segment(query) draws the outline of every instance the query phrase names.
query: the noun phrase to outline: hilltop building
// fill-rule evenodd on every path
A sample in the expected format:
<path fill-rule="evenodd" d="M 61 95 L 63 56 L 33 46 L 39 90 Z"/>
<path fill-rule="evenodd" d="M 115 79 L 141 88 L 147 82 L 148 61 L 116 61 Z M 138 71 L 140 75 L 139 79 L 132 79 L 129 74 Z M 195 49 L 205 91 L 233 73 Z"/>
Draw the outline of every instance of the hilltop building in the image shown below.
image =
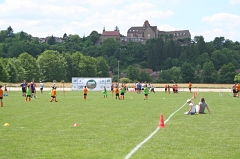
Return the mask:
<path fill-rule="evenodd" d="M 117 26 L 116 27 L 114 31 L 105 31 L 105 26 L 102 33 L 97 43 L 98 45 L 102 45 L 103 41 L 108 38 L 112 38 L 116 40 L 120 40 L 120 37 L 123 35 L 121 35 L 119 30 Z"/>
<path fill-rule="evenodd" d="M 145 44 L 147 39 L 162 37 L 164 41 L 165 40 L 168 38 L 173 38 L 173 40 L 190 39 L 191 39 L 191 35 L 189 31 L 189 30 L 168 31 L 159 31 L 157 26 L 151 26 L 148 20 L 146 20 L 143 25 L 144 26 L 134 26 L 128 29 L 127 34 L 127 36 L 123 36 L 121 35 L 119 30 L 109 31 L 105 31 L 105 29 L 104 28 L 101 38 L 100 36 L 100 40 L 101 44 L 106 38 L 113 38 L 117 40 L 119 40 L 123 43 L 126 43 L 131 41 L 136 42 L 140 42 L 144 44 Z"/>

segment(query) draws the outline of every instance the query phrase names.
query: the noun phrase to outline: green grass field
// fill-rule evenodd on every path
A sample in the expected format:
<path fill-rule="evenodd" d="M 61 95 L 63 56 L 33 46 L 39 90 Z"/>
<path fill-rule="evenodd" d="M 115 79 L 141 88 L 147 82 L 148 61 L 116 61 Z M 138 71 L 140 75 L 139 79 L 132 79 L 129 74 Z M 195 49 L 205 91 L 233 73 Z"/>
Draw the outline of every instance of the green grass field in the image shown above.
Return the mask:
<path fill-rule="evenodd" d="M 108 98 L 104 99 L 101 92 L 89 92 L 86 101 L 83 101 L 83 92 L 66 92 L 65 97 L 62 92 L 58 91 L 57 102 L 49 102 L 50 98 L 49 91 L 42 94 L 37 93 L 37 99 L 32 99 L 31 102 L 25 102 L 25 98 L 21 96 L 21 92 L 15 91 L 11 91 L 8 97 L 4 97 L 4 107 L 0 107 L 0 143 L 0 159 L 44 159 L 62 158 L 77 159 L 123 159 L 139 144 L 157 129 L 161 112 L 166 120 L 171 114 L 184 105 L 187 99 L 194 95 L 187 92 L 181 92 L 178 94 L 166 94 L 163 92 L 157 92 L 149 95 L 149 100 L 143 100 L 143 94 L 129 93 L 125 93 L 125 100 L 117 100 L 108 93 Z M 134 159 L 151 159 L 190 158 L 194 159 L 225 158 L 240 158 L 240 126 L 239 122 L 240 112 L 240 98 L 234 98 L 228 93 L 217 93 L 210 92 L 206 93 L 199 93 L 194 103 L 198 103 L 200 97 L 204 97 L 210 108 L 212 114 L 208 114 L 194 115 L 184 115 L 183 113 L 190 108 L 186 105 L 172 116 L 165 125 L 165 128 L 160 129 L 129 158 Z M 78 123 L 79 127 L 74 127 L 74 123 Z M 2 126 L 7 122 L 10 126 Z"/>

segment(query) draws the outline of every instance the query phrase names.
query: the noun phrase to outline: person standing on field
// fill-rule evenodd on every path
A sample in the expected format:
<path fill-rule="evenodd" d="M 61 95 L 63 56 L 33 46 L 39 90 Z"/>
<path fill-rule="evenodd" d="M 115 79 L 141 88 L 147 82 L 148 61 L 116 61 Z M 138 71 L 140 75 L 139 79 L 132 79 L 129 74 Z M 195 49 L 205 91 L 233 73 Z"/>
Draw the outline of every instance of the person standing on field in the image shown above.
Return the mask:
<path fill-rule="evenodd" d="M 85 85 L 83 90 L 84 96 L 84 100 L 86 100 L 88 90 Z"/>
<path fill-rule="evenodd" d="M 237 94 L 239 95 L 237 95 L 239 99 L 240 89 L 240 83 L 238 83 L 236 87 L 237 89 Z"/>
<path fill-rule="evenodd" d="M 170 87 L 171 86 L 167 85 L 167 89 L 169 94 L 170 94 Z"/>
<path fill-rule="evenodd" d="M 114 88 L 114 84 L 111 85 L 111 90 L 112 96 L 113 98 Z"/>
<path fill-rule="evenodd" d="M 232 87 L 233 97 L 236 97 L 237 95 L 237 87 L 236 82 Z"/>
<path fill-rule="evenodd" d="M 50 102 L 54 101 L 57 102 L 56 97 L 56 87 L 52 87 L 51 98 Z"/>
<path fill-rule="evenodd" d="M 149 89 L 148 89 L 147 85 L 145 85 L 144 92 L 144 100 L 148 100 Z"/>
<path fill-rule="evenodd" d="M 27 85 L 26 94 L 26 103 L 27 101 L 30 102 L 32 93 L 30 86 L 31 85 Z"/>
<path fill-rule="evenodd" d="M 8 95 L 7 84 L 5 84 L 4 87 L 4 94 Z"/>
<path fill-rule="evenodd" d="M 240 89 L 240 84 L 239 82 L 236 86 L 236 95 L 239 99 Z"/>
<path fill-rule="evenodd" d="M 117 86 L 115 89 L 116 99 L 119 99 L 120 101 L 119 94 L 119 88 Z"/>
<path fill-rule="evenodd" d="M 40 86 L 40 90 L 41 94 L 43 93 L 43 89 L 44 85 L 42 82 L 43 81 L 40 81 L 40 85 L 38 86 Z"/>
<path fill-rule="evenodd" d="M 155 95 L 154 87 L 155 86 L 151 85 L 151 87 L 150 91 L 151 89 L 150 93 L 153 92 L 154 92 Z"/>
<path fill-rule="evenodd" d="M 192 83 L 190 82 L 189 82 L 188 87 L 191 94 Z"/>
<path fill-rule="evenodd" d="M 104 98 L 107 98 L 107 91 L 105 85 L 104 88 L 103 92 Z"/>
<path fill-rule="evenodd" d="M 25 79 L 23 82 L 23 83 L 20 84 L 20 85 L 22 88 L 22 96 L 26 97 L 26 90 L 27 84 Z"/>
<path fill-rule="evenodd" d="M 0 85 L 0 99 L 1 107 L 3 107 L 3 94 L 2 85 Z"/>
<path fill-rule="evenodd" d="M 33 79 L 30 85 L 31 90 L 32 92 L 32 96 L 30 96 L 36 98 L 36 85 Z"/>
<path fill-rule="evenodd" d="M 124 100 L 124 93 L 125 91 L 124 86 L 122 86 L 121 91 L 121 95 L 120 99 Z"/>

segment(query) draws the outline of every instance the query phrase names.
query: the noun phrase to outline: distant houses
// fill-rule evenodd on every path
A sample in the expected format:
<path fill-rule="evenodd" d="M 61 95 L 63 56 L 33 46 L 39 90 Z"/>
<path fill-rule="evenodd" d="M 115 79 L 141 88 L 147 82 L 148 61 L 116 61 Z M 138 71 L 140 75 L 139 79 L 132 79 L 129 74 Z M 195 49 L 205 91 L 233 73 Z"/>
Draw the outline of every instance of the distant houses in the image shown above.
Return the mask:
<path fill-rule="evenodd" d="M 37 40 L 41 43 L 48 43 L 48 41 L 50 38 L 54 38 L 54 41 L 57 43 L 62 43 L 66 40 L 64 38 L 60 37 L 50 36 L 48 36 L 44 38 L 32 37 L 32 40 L 39 39 Z"/>

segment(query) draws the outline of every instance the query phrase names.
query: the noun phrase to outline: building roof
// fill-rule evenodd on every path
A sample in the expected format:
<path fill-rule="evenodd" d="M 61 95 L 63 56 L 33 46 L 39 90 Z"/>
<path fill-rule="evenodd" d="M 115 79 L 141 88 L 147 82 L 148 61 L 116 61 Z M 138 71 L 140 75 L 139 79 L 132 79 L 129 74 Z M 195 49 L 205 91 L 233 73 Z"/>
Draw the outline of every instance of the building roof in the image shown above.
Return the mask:
<path fill-rule="evenodd" d="M 157 30 L 157 26 L 150 26 L 150 23 L 149 25 L 148 20 L 146 23 L 146 20 L 143 26 L 139 26 L 131 27 L 132 28 L 128 29 L 128 33 L 139 33 L 140 34 L 144 32 L 147 27 L 150 27 L 155 33 Z"/>
<path fill-rule="evenodd" d="M 104 31 L 102 34 L 102 36 L 120 36 L 120 35 L 119 31 Z"/>

